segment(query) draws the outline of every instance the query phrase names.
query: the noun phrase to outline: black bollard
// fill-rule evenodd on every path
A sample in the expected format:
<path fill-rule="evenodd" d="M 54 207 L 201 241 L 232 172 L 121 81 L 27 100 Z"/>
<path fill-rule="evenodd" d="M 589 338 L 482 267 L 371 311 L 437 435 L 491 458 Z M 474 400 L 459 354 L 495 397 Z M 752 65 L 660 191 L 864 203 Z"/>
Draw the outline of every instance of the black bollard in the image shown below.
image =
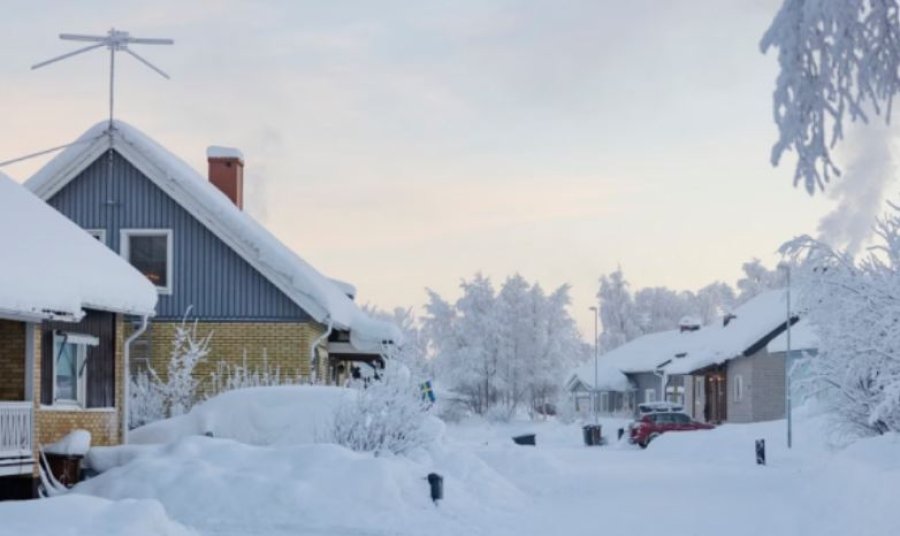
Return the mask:
<path fill-rule="evenodd" d="M 437 504 L 437 501 L 443 499 L 443 478 L 441 475 L 434 473 L 430 473 L 427 477 L 430 487 L 430 494 L 432 499 L 435 504 Z"/>
<path fill-rule="evenodd" d="M 624 428 L 619 428 L 618 431 L 618 435 L 617 439 L 620 440 L 621 440 L 624 434 Z"/>
<path fill-rule="evenodd" d="M 759 439 L 755 441 L 756 463 L 759 465 L 766 465 L 765 443 L 765 439 Z"/>

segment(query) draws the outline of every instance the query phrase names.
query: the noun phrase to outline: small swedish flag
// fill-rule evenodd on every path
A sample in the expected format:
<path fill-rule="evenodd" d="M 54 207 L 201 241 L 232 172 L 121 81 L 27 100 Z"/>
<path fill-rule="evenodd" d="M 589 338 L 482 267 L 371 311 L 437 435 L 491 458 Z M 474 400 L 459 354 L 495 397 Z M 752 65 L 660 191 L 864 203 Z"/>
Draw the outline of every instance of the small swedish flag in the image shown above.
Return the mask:
<path fill-rule="evenodd" d="M 422 399 L 434 403 L 436 399 L 432 386 L 432 382 L 430 380 L 421 384 L 420 387 L 422 395 Z"/>

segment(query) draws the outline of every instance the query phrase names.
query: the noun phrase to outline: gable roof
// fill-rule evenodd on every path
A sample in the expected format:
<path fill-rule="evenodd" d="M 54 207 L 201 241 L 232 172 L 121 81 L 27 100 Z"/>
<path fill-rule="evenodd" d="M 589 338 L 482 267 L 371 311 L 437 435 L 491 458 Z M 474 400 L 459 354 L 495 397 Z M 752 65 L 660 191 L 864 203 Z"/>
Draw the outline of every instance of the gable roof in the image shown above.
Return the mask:
<path fill-rule="evenodd" d="M 807 318 L 803 318 L 791 327 L 791 347 L 792 351 L 804 351 L 817 350 L 819 346 L 819 339 L 814 326 Z M 784 352 L 787 350 L 787 335 L 786 330 L 780 334 L 769 342 L 766 349 L 771 353 Z"/>
<path fill-rule="evenodd" d="M 772 290 L 760 294 L 734 310 L 733 315 L 727 326 L 720 322 L 702 327 L 695 331 L 672 330 L 648 334 L 634 339 L 602 355 L 601 361 L 625 373 L 664 371 L 668 374 L 686 374 L 745 355 L 750 355 L 779 335 L 784 329 L 786 317 L 786 292 L 782 290 Z"/>
<path fill-rule="evenodd" d="M 785 329 L 787 313 L 787 299 L 785 291 L 780 289 L 763 292 L 734 310 L 734 317 L 726 326 L 721 323 L 704 327 L 697 331 L 685 357 L 673 361 L 665 370 L 670 374 L 686 374 L 739 357 L 752 355 Z"/>
<path fill-rule="evenodd" d="M 32 320 L 55 318 L 76 321 L 82 318 L 85 309 L 95 309 L 126 314 L 153 315 L 158 297 L 155 287 L 127 262 L 25 188 L 0 173 L 0 246 L 3 259 L 0 263 L 0 315 Z"/>
<path fill-rule="evenodd" d="M 598 359 L 596 374 L 597 382 L 596 390 L 607 391 L 627 391 L 630 387 L 629 381 L 621 371 L 610 365 Z M 565 386 L 572 391 L 580 383 L 586 390 L 594 390 L 595 371 L 593 358 L 573 370 L 570 374 Z"/>
<path fill-rule="evenodd" d="M 370 318 L 338 287 L 290 249 L 250 216 L 238 208 L 203 176 L 178 157 L 131 125 L 117 120 L 110 132 L 107 120 L 97 124 L 84 133 L 75 143 L 58 155 L 26 182 L 26 186 L 42 199 L 49 199 L 111 147 L 200 222 L 282 292 L 317 321 L 325 324 L 332 323 L 335 328 L 350 330 L 352 344 L 362 350 L 378 351 L 385 341 L 402 342 L 399 330 L 391 324 Z"/>

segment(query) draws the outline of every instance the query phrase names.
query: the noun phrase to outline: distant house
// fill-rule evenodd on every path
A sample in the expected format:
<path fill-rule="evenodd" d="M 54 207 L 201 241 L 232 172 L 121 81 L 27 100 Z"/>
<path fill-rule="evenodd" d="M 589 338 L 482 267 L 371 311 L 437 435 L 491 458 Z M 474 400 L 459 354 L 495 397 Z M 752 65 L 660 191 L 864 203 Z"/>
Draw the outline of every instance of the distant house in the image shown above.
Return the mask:
<path fill-rule="evenodd" d="M 700 326 L 698 322 L 685 318 L 678 329 L 641 336 L 600 356 L 600 363 L 623 373 L 627 379 L 627 389 L 618 396 L 635 411 L 639 404 L 664 400 L 681 404 L 693 418 L 707 422 L 753 422 L 782 418 L 785 413 L 785 375 L 787 310 L 786 293 L 782 290 L 773 290 L 758 295 L 712 325 Z M 788 367 L 793 368 L 792 378 L 802 379 L 805 370 L 803 358 L 815 354 L 817 341 L 810 325 L 794 316 L 792 320 L 792 341 Z M 803 397 L 803 391 L 792 389 L 792 394 Z M 572 377 L 567 385 L 576 386 Z"/>
<path fill-rule="evenodd" d="M 591 415 L 593 411 L 591 406 L 592 400 L 596 406 L 597 414 L 611 415 L 627 413 L 631 413 L 633 406 L 632 388 L 627 378 L 621 371 L 605 363 L 597 363 L 596 370 L 594 360 L 589 360 L 571 372 L 566 382 L 566 389 L 571 403 L 576 413 L 583 416 Z"/>
<path fill-rule="evenodd" d="M 393 325 L 367 317 L 354 303 L 354 287 L 325 277 L 243 211 L 244 158 L 236 149 L 212 147 L 207 152 L 208 176 L 203 176 L 178 157 L 130 125 L 117 120 L 110 131 L 107 121 L 95 126 L 28 180 L 27 187 L 137 268 L 154 284 L 160 297 L 155 318 L 135 351 L 137 360 L 150 364 L 158 371 L 164 371 L 175 327 L 189 310 L 202 332 L 212 332 L 210 362 L 196 370 L 197 377 L 208 378 L 218 360 L 255 368 L 277 368 L 282 375 L 336 382 L 356 367 L 378 363 L 385 348 L 399 342 L 400 332 Z"/>
<path fill-rule="evenodd" d="M 38 446 L 55 442 L 76 428 L 90 431 L 94 445 L 113 445 L 122 442 L 125 405 L 124 389 L 127 359 L 131 342 L 124 336 L 123 314 L 144 318 L 153 314 L 158 297 L 153 286 L 136 270 L 23 187 L 0 175 L 0 278 L 0 498 L 22 498 L 34 495 Z"/>
<path fill-rule="evenodd" d="M 719 324 L 702 328 L 682 356 L 665 367 L 668 377 L 680 379 L 684 386 L 684 408 L 696 419 L 709 422 L 754 422 L 783 418 L 785 414 L 785 351 L 769 351 L 768 346 L 785 332 L 787 325 L 786 291 L 781 290 L 766 291 L 748 301 L 722 320 Z M 799 319 L 794 315 L 791 320 L 792 325 Z"/>

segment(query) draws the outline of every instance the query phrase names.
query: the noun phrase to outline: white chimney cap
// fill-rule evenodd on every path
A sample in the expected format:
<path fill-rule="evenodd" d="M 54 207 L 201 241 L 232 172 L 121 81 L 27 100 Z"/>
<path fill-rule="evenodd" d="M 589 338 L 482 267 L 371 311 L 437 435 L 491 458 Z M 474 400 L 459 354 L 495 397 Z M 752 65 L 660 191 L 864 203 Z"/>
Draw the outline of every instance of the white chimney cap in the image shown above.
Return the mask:
<path fill-rule="evenodd" d="M 244 161 L 244 157 L 241 151 L 236 148 L 220 146 L 211 146 L 207 148 L 207 158 L 235 158 Z"/>

